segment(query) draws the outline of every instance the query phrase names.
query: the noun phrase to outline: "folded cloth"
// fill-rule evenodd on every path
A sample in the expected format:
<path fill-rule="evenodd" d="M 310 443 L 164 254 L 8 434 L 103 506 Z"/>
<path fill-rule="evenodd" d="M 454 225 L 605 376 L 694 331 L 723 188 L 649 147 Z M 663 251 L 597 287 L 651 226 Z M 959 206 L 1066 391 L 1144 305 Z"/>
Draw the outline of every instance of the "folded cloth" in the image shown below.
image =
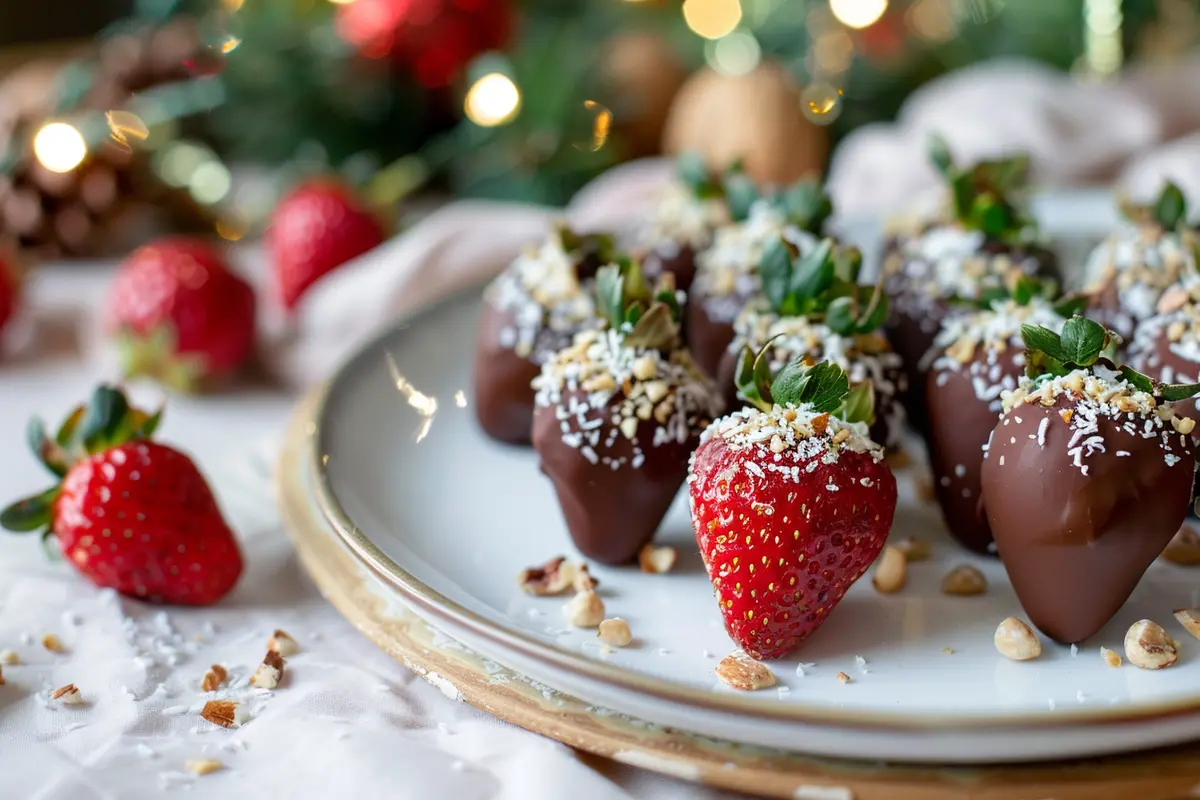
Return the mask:
<path fill-rule="evenodd" d="M 1001 59 L 965 68 L 924 85 L 906 100 L 894 125 L 870 125 L 849 135 L 835 153 L 829 173 L 829 188 L 840 213 L 852 215 L 881 214 L 903 210 L 911 197 L 937 187 L 938 179 L 926 155 L 930 134 L 943 135 L 956 159 L 970 161 L 1024 151 L 1030 154 L 1034 181 L 1048 185 L 1069 185 L 1111 178 L 1127 158 L 1159 140 L 1162 128 L 1158 109 L 1121 86 L 1080 82 L 1052 68 L 1029 61 Z"/>
<path fill-rule="evenodd" d="M 307 387 L 324 379 L 366 341 L 393 322 L 468 287 L 479 284 L 501 271 L 524 247 L 543 238 L 553 220 L 563 218 L 577 230 L 625 232 L 647 213 L 659 189 L 670 178 L 672 167 L 667 159 L 646 159 L 612 169 L 581 190 L 566 209 L 490 201 L 458 201 L 446 205 L 380 247 L 340 267 L 313 286 L 290 316 L 264 302 L 261 361 L 273 376 L 293 387 Z M 263 260 L 265 253 L 249 250 L 245 259 L 252 263 Z"/>
<path fill-rule="evenodd" d="M 1193 209 L 1200 204 L 1200 131 L 1167 143 L 1138 157 L 1126 166 L 1117 182 L 1118 190 L 1138 202 L 1149 202 L 1157 195 L 1166 179 L 1172 180 L 1180 187 Z"/>

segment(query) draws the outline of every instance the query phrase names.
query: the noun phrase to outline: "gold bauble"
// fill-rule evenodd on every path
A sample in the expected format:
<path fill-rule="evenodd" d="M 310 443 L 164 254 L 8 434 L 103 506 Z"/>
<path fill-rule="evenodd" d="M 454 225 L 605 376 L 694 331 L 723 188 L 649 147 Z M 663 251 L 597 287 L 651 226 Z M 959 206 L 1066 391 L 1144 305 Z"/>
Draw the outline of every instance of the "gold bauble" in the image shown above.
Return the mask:
<path fill-rule="evenodd" d="M 605 88 L 612 101 L 614 141 L 620 149 L 622 156 L 630 158 L 658 153 L 663 129 L 675 95 L 687 77 L 687 71 L 669 42 L 660 36 L 642 31 L 614 36 L 606 42 L 601 54 L 600 68 Z"/>
<path fill-rule="evenodd" d="M 748 73 L 731 77 L 706 67 L 692 75 L 678 92 L 670 110 L 663 135 L 663 151 L 673 154 L 689 151 L 700 152 L 713 168 L 720 169 L 741 158 L 752 179 L 764 184 L 786 184 L 823 169 L 828 151 L 828 138 L 825 131 L 808 120 L 802 110 L 801 89 L 785 68 L 776 62 L 765 61 Z"/>

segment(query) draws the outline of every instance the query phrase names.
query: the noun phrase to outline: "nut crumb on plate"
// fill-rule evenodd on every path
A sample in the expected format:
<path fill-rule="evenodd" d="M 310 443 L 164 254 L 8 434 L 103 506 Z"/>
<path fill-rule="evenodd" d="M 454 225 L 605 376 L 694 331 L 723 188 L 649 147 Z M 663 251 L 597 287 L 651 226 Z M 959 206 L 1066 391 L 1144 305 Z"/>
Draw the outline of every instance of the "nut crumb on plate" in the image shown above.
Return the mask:
<path fill-rule="evenodd" d="M 204 759 L 200 760 L 186 760 L 185 767 L 188 771 L 200 776 L 206 775 L 223 769 L 224 765 L 221 761 L 213 759 Z"/>
<path fill-rule="evenodd" d="M 16 651 L 9 649 L 0 650 L 0 665 L 9 666 L 16 666 L 21 662 L 18 654 Z"/>
<path fill-rule="evenodd" d="M 213 664 L 205 674 L 202 681 L 201 690 L 207 692 L 214 691 L 222 685 L 228 676 L 227 670 L 222 666 L 218 664 Z"/>
<path fill-rule="evenodd" d="M 907 577 L 907 559 L 900 550 L 892 546 L 885 546 L 875 570 L 873 581 L 874 588 L 881 593 L 888 594 L 898 592 L 904 587 Z"/>
<path fill-rule="evenodd" d="M 602 600 L 593 589 L 576 594 L 567 604 L 564 609 L 570 623 L 576 627 L 587 628 L 595 628 L 604 620 L 605 608 Z"/>
<path fill-rule="evenodd" d="M 535 596 L 551 596 L 564 594 L 572 588 L 576 571 L 574 563 L 568 562 L 563 556 L 558 556 L 539 566 L 529 567 L 520 572 L 517 579 L 522 591 Z"/>
<path fill-rule="evenodd" d="M 1102 658 L 1109 667 L 1114 668 L 1120 667 L 1122 662 L 1120 655 L 1108 648 L 1101 646 L 1100 649 L 1100 653 Z"/>
<path fill-rule="evenodd" d="M 256 688 L 269 689 L 275 689 L 282 678 L 284 667 L 284 660 L 276 650 L 268 650 L 263 660 L 250 679 L 250 685 Z"/>
<path fill-rule="evenodd" d="M 924 561 L 930 558 L 932 552 L 931 545 L 925 540 L 910 536 L 906 536 L 898 541 L 893 546 L 903 554 L 908 562 L 915 562 Z"/>
<path fill-rule="evenodd" d="M 746 691 L 758 690 L 774 686 L 776 682 L 773 672 L 765 665 L 740 652 L 736 652 L 727 656 L 717 665 L 715 672 L 718 678 L 727 685 L 735 689 Z"/>
<path fill-rule="evenodd" d="M 84 703 L 83 698 L 79 690 L 73 683 L 69 683 L 52 691 L 50 695 L 50 699 L 65 705 L 78 705 Z"/>
<path fill-rule="evenodd" d="M 281 629 L 276 629 L 267 644 L 268 649 L 277 652 L 280 656 L 289 657 L 298 653 L 300 649 L 295 639 L 285 631 Z"/>
<path fill-rule="evenodd" d="M 1131 663 L 1142 669 L 1160 669 L 1170 666 L 1178 660 L 1178 650 L 1176 644 L 1163 628 L 1152 621 L 1144 619 L 1133 624 L 1126 633 L 1124 643 L 1126 656 Z"/>
<path fill-rule="evenodd" d="M 1200 608 L 1195 609 L 1176 609 L 1173 613 L 1176 620 L 1195 638 L 1200 639 Z"/>
<path fill-rule="evenodd" d="M 943 594 L 955 596 L 970 596 L 984 594 L 987 589 L 987 581 L 982 572 L 972 565 L 962 564 L 951 569 L 943 578 L 941 588 Z"/>
<path fill-rule="evenodd" d="M 674 566 L 677 560 L 677 553 L 674 548 L 667 546 L 656 546 L 647 543 L 639 552 L 638 557 L 639 566 L 644 573 L 661 574 L 669 572 Z"/>
<path fill-rule="evenodd" d="M 632 641 L 631 631 L 627 622 L 620 618 L 610 618 L 600 622 L 597 635 L 598 639 L 605 644 L 620 647 L 626 646 Z"/>
<path fill-rule="evenodd" d="M 1200 534 L 1190 525 L 1184 523 L 1161 554 L 1164 560 L 1182 566 L 1200 566 Z"/>
<path fill-rule="evenodd" d="M 839 671 L 836 676 L 837 680 L 842 684 L 846 684 L 851 683 L 852 679 L 849 675 L 844 672 Z"/>
<path fill-rule="evenodd" d="M 62 654 L 66 652 L 66 649 L 62 642 L 56 634 L 49 633 L 42 636 L 42 644 L 45 649 L 51 652 Z"/>
<path fill-rule="evenodd" d="M 942 647 L 941 653 L 947 655 L 952 655 L 955 651 L 950 647 Z"/>
<path fill-rule="evenodd" d="M 1033 632 L 1026 622 L 1014 617 L 1008 617 L 999 624 L 994 635 L 994 645 L 1000 653 L 1011 660 L 1024 661 L 1035 659 L 1041 655 L 1042 649 L 1040 641 Z"/>
<path fill-rule="evenodd" d="M 575 566 L 575 573 L 573 579 L 572 587 L 576 593 L 593 590 L 599 585 L 599 580 L 592 575 L 587 564 L 582 562 Z"/>

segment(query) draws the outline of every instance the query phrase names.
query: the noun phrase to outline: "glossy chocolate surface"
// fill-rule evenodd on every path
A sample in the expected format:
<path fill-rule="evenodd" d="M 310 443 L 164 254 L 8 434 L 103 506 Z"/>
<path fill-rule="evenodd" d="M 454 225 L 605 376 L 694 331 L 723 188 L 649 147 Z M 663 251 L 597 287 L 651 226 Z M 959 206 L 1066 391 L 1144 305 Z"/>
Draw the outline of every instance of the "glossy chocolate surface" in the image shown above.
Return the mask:
<path fill-rule="evenodd" d="M 1118 612 L 1146 570 L 1179 529 L 1189 505 L 1195 459 L 1191 437 L 1169 432 L 1170 454 L 1164 450 L 1162 438 L 1130 434 L 1108 417 L 1098 416 L 1097 432 L 1106 448 L 1081 458 L 1088 474 L 1072 462 L 1073 430 L 1060 413 L 1074 404 L 1060 397 L 1054 406 L 1020 405 L 1002 417 L 994 432 L 982 470 L 982 486 L 987 515 L 997 546 L 1017 595 L 1031 622 L 1051 638 L 1062 643 L 1079 643 L 1096 633 Z M 1178 458 L 1172 466 L 1166 455 Z"/>
<path fill-rule="evenodd" d="M 687 306 L 685 326 L 686 341 L 696 363 L 703 373 L 711 378 L 717 378 L 722 358 L 735 336 L 732 321 L 714 318 L 706 307 L 704 297 L 698 295 L 690 298 Z"/>
<path fill-rule="evenodd" d="M 664 273 L 674 274 L 676 288 L 689 293 L 696 274 L 695 253 L 689 245 L 679 245 L 674 242 L 666 242 L 649 250 L 642 259 L 642 268 L 648 282 L 653 286 Z"/>

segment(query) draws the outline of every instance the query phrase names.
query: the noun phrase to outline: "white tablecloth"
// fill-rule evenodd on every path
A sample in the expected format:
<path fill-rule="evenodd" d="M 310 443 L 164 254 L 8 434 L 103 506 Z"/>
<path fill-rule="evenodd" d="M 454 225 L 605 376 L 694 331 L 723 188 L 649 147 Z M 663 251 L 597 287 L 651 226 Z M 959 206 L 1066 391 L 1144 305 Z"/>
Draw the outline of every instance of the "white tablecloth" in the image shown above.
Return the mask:
<path fill-rule="evenodd" d="M 22 664 L 3 668 L 6 685 L 0 687 L 0 797 L 87 800 L 167 796 L 185 788 L 192 797 L 372 798 L 560 800 L 728 796 L 575 753 L 558 743 L 521 731 L 447 698 L 376 649 L 324 602 L 298 565 L 278 521 L 267 476 L 277 440 L 294 398 L 271 386 L 246 384 L 214 397 L 172 399 L 159 437 L 192 453 L 213 484 L 225 511 L 242 538 L 249 566 L 237 590 L 215 609 L 185 610 L 147 606 L 89 586 L 63 560 L 47 560 L 35 537 L 7 535 L 0 541 L 0 649 L 16 649 Z M 33 349 L 0 363 L 0 501 L 48 486 L 48 477 L 25 450 L 23 430 L 26 417 L 38 412 L 54 425 L 71 404 L 83 400 L 101 375 L 80 356 L 78 334 L 108 277 L 105 268 L 51 267 L 38 274 L 31 287 L 38 336 Z M 249 704 L 253 717 L 245 726 L 227 731 L 199 718 L 201 677 L 213 662 L 231 668 L 229 695 Z M 274 628 L 284 628 L 297 639 L 303 651 L 289 659 L 281 688 L 268 693 L 239 686 L 259 662 Z M 87 702 L 81 707 L 57 707 L 46 699 L 50 689 L 74 682 Z M 185 761 L 211 758 L 223 762 L 225 769 L 199 778 L 185 770 Z M 40 646 L 47 632 L 59 636 L 68 650 L 59 656 Z"/>

